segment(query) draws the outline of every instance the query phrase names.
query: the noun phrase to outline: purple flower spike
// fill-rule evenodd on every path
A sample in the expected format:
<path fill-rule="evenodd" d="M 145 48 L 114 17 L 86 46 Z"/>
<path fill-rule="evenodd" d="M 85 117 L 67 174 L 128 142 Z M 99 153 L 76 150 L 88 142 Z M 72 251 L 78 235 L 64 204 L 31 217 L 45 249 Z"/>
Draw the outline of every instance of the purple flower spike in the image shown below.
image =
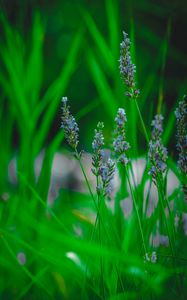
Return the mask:
<path fill-rule="evenodd" d="M 116 154 L 118 158 L 118 162 L 122 163 L 123 165 L 127 165 L 129 161 L 129 160 L 126 155 L 126 152 L 130 147 L 129 143 L 126 140 L 125 128 L 125 124 L 127 121 L 125 110 L 123 108 L 119 108 L 115 120 L 116 126 L 114 134 L 114 138 L 113 145 L 114 151 Z"/>
<path fill-rule="evenodd" d="M 163 119 L 164 119 L 162 115 L 159 114 L 155 116 L 155 117 L 151 124 L 152 128 L 152 138 L 150 142 L 149 143 L 149 150 L 148 155 L 151 166 L 151 167 L 149 171 L 149 175 L 151 175 L 154 183 L 157 184 L 157 177 L 160 173 L 160 175 L 164 174 L 167 168 L 167 166 L 166 162 L 168 157 L 168 153 L 166 148 L 164 146 L 161 139 L 163 130 Z"/>
<path fill-rule="evenodd" d="M 120 45 L 120 57 L 119 61 L 120 65 L 119 64 L 120 74 L 123 82 L 127 87 L 128 91 L 124 94 L 128 97 L 131 98 L 137 98 L 139 96 L 140 92 L 136 87 L 135 76 L 136 70 L 136 66 L 132 63 L 131 59 L 130 50 L 130 45 L 131 43 L 127 33 L 123 32 L 124 39 L 123 40 Z"/>
<path fill-rule="evenodd" d="M 67 105 L 68 99 L 67 97 L 63 97 L 62 100 L 62 115 L 61 119 L 62 119 L 61 127 L 64 131 L 64 134 L 67 141 L 70 146 L 75 150 L 77 147 L 79 140 L 78 141 L 79 134 L 78 136 L 79 130 L 79 129 L 74 117 L 71 114 L 69 109 L 70 109 L 69 105 Z"/>
<path fill-rule="evenodd" d="M 177 124 L 177 134 L 176 136 L 177 140 L 177 144 L 176 146 L 179 154 L 178 165 L 179 169 L 183 174 L 187 174 L 187 106 L 186 97 L 184 97 L 182 101 L 179 102 L 179 105 L 175 112 Z"/>

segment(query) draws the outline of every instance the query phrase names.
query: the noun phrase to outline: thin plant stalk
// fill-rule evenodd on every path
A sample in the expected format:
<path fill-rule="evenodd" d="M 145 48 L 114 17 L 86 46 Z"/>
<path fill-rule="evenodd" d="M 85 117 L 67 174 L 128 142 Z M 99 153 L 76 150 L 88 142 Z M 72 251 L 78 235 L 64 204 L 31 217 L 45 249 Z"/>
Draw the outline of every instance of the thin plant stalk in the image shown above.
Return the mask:
<path fill-rule="evenodd" d="M 175 259 L 177 257 L 174 245 L 173 244 L 172 238 L 170 232 L 169 227 L 165 213 L 164 204 L 163 202 L 164 198 L 163 200 L 163 196 L 162 194 L 160 198 L 161 206 L 163 211 L 165 222 L 167 232 L 172 255 L 173 265 L 176 275 L 176 277 L 178 288 L 182 297 L 183 300 L 184 298 L 181 285 L 181 279 L 179 273 L 178 275 Z"/>
<path fill-rule="evenodd" d="M 140 120 L 143 130 L 147 143 L 149 143 L 149 139 L 147 131 L 145 125 L 144 121 L 142 117 L 141 111 L 140 111 L 138 103 L 136 99 L 134 99 L 132 100 L 136 102 L 135 103 L 139 116 Z"/>
<path fill-rule="evenodd" d="M 98 195 L 98 203 L 99 207 L 98 214 L 98 222 L 99 236 L 99 240 L 100 248 L 102 248 L 101 232 L 101 220 L 100 215 L 101 207 L 102 203 L 99 194 Z M 103 267 L 103 263 L 102 254 L 100 257 L 100 264 L 101 280 L 101 287 L 103 298 L 104 300 L 105 298 L 105 293 L 104 280 Z M 98 180 L 98 175 L 97 177 L 97 182 Z"/>
<path fill-rule="evenodd" d="M 82 172 L 88 188 L 90 194 L 92 198 L 97 209 L 98 209 L 97 206 L 93 193 L 91 189 L 91 186 L 90 185 L 86 174 L 82 163 L 80 154 L 78 152 L 76 148 L 75 151 L 75 156 L 78 161 Z"/>
<path fill-rule="evenodd" d="M 141 110 L 140 112 L 139 106 L 136 99 L 132 99 L 135 101 L 136 106 L 140 119 L 141 123 L 144 133 L 145 137 L 147 142 L 149 143 L 149 139 L 145 125 L 144 121 L 142 117 Z M 170 218 L 170 220 L 172 215 L 171 212 L 170 207 L 167 199 L 164 195 L 162 195 L 166 201 L 166 203 L 167 205 Z M 162 183 L 161 185 L 160 179 L 159 177 L 160 187 L 162 191 L 163 194 L 163 185 Z M 174 255 L 174 248 L 175 247 L 171 246 L 172 252 L 173 257 Z M 175 232 L 173 228 L 173 233 L 175 238 Z M 169 234 L 169 239 L 171 239 L 170 235 Z M 165 210 L 164 212 L 164 217 L 165 215 Z M 167 219 L 166 222 L 167 224 Z M 171 245 L 171 240 L 170 243 Z"/>
<path fill-rule="evenodd" d="M 82 172 L 85 179 L 86 183 L 88 187 L 89 192 L 94 202 L 95 208 L 96 206 L 97 213 L 94 227 L 91 236 L 91 240 L 89 241 L 92 241 L 97 224 L 98 221 L 99 227 L 100 228 L 102 221 L 103 228 L 106 234 L 109 241 L 111 241 L 110 237 L 107 230 L 106 229 L 104 225 L 104 223 L 101 217 L 100 212 L 100 208 L 97 204 L 91 188 L 86 174 L 82 163 L 80 154 L 78 152 L 76 148 L 75 151 L 75 155 L 78 161 Z M 123 291 L 124 291 L 124 287 L 117 267 L 115 263 L 116 274 L 117 273 L 120 284 Z M 98 178 L 97 180 L 97 187 L 98 185 Z M 98 202 L 99 204 L 99 200 L 98 198 Z M 88 262 L 87 265 L 88 267 Z M 87 273 L 87 268 L 86 271 Z M 102 272 L 101 274 L 103 274 Z M 99 235 L 100 237 L 100 234 Z"/>
<path fill-rule="evenodd" d="M 168 210 L 168 212 L 169 216 L 172 229 L 173 233 L 173 239 L 176 240 L 176 236 L 175 232 L 174 221 L 172 215 L 171 209 L 169 204 L 168 199 L 166 195 L 165 190 L 163 186 L 163 179 L 161 182 L 162 185 L 161 190 L 162 196 L 164 200 L 166 203 Z"/>
<path fill-rule="evenodd" d="M 133 202 L 135 209 L 138 222 L 140 232 L 142 240 L 144 251 L 145 256 L 147 252 L 146 247 L 143 231 L 142 225 L 141 223 L 140 216 L 138 210 L 138 208 L 136 202 L 134 193 L 131 185 L 129 176 L 128 171 L 126 166 L 125 165 L 125 170 L 129 186 Z"/>

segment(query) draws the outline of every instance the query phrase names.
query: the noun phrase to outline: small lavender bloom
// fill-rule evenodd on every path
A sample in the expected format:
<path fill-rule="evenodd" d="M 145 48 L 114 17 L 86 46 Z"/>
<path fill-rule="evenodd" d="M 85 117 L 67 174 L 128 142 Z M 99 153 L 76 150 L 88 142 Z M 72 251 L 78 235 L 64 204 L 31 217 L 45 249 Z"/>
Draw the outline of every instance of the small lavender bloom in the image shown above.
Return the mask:
<path fill-rule="evenodd" d="M 97 125 L 97 129 L 95 129 L 95 133 L 94 138 L 92 145 L 93 152 L 92 161 L 92 167 L 93 165 L 92 171 L 94 175 L 98 176 L 99 169 L 101 166 L 104 154 L 103 151 L 102 147 L 104 146 L 104 139 L 103 132 L 104 124 L 101 122 L 100 121 Z"/>
<path fill-rule="evenodd" d="M 153 127 L 152 134 L 152 138 L 155 140 L 157 140 L 157 138 L 160 138 L 163 132 L 163 121 L 164 119 L 162 115 L 158 114 L 154 117 L 156 118 L 152 121 L 151 126 Z"/>
<path fill-rule="evenodd" d="M 128 90 L 126 93 L 126 96 L 132 98 L 137 98 L 139 94 L 140 93 L 138 89 L 136 89 L 135 77 L 136 67 L 132 62 L 131 60 L 130 49 L 130 45 L 131 43 L 127 33 L 123 32 L 124 39 L 123 40 L 120 45 L 120 58 L 119 60 L 120 64 L 119 66 L 121 77 L 126 86 L 127 86 Z"/>
<path fill-rule="evenodd" d="M 110 197 L 112 190 L 112 181 L 114 177 L 115 167 L 115 165 L 113 161 L 109 158 L 106 163 L 102 164 L 99 169 L 99 174 L 100 174 L 103 186 L 104 195 L 110 198 Z"/>
<path fill-rule="evenodd" d="M 185 236 L 187 236 L 187 213 L 183 213 L 182 216 L 183 228 Z"/>
<path fill-rule="evenodd" d="M 117 126 L 122 127 L 123 127 L 125 122 L 127 122 L 126 114 L 124 109 L 123 108 L 119 108 L 118 111 L 117 115 L 115 119 L 115 121 L 117 125 Z"/>
<path fill-rule="evenodd" d="M 17 259 L 20 265 L 25 265 L 26 263 L 26 256 L 24 252 L 19 252 L 17 255 Z"/>
<path fill-rule="evenodd" d="M 128 150 L 130 146 L 128 142 L 124 141 L 123 136 L 120 136 L 116 137 L 116 138 L 113 144 L 115 152 L 120 152 L 118 153 Z"/>
<path fill-rule="evenodd" d="M 129 160 L 126 155 L 126 152 L 130 147 L 129 143 L 126 140 L 125 128 L 125 124 L 127 121 L 125 110 L 121 108 L 119 108 L 115 119 L 116 127 L 114 133 L 114 139 L 113 144 L 114 152 L 117 154 L 118 158 L 118 162 L 123 163 L 121 164 L 127 165 L 129 161 Z"/>
<path fill-rule="evenodd" d="M 109 158 L 106 159 L 106 155 L 103 149 L 104 143 L 104 139 L 103 132 L 104 124 L 101 122 L 99 122 L 95 131 L 94 139 L 92 145 L 93 152 L 92 161 L 92 166 L 93 166 L 92 170 L 93 174 L 97 177 L 97 185 L 96 189 L 98 194 L 100 194 L 102 190 L 105 196 L 109 198 L 112 190 L 112 180 L 114 176 L 115 166 L 115 165 L 111 159 Z"/>
<path fill-rule="evenodd" d="M 177 144 L 176 146 L 179 154 L 178 165 L 179 170 L 183 173 L 183 175 L 187 174 L 187 108 L 186 97 L 184 96 L 183 100 L 179 102 L 179 105 L 175 112 L 177 124 L 177 133 L 176 137 L 177 139 Z"/>
<path fill-rule="evenodd" d="M 152 263 L 156 263 L 157 259 L 157 256 L 155 251 L 153 251 L 151 255 L 151 261 Z"/>
<path fill-rule="evenodd" d="M 95 129 L 95 134 L 94 139 L 92 144 L 92 148 L 94 152 L 100 150 L 104 144 L 104 138 L 102 130 L 104 128 L 104 124 L 101 122 L 100 121 L 97 125 L 97 129 Z"/>
<path fill-rule="evenodd" d="M 169 239 L 167 235 L 160 235 L 159 238 L 159 242 L 161 246 L 163 246 L 168 247 L 169 243 Z"/>
<path fill-rule="evenodd" d="M 155 251 L 151 252 L 153 253 L 146 253 L 144 258 L 145 262 L 152 263 L 156 263 L 157 259 L 157 256 Z"/>
<path fill-rule="evenodd" d="M 79 137 L 78 132 L 79 134 L 79 129 L 74 117 L 71 114 L 69 105 L 67 105 L 68 99 L 67 97 L 63 97 L 62 100 L 62 115 L 61 119 L 62 119 L 61 127 L 64 131 L 65 137 L 69 145 L 75 150 L 77 147 L 79 141 L 78 139 Z"/>
<path fill-rule="evenodd" d="M 151 175 L 155 184 L 157 184 L 157 177 L 160 173 L 161 176 L 166 171 L 167 167 L 166 161 L 168 157 L 168 153 L 166 148 L 163 146 L 161 136 L 162 138 L 163 126 L 163 116 L 161 115 L 156 115 L 154 119 L 151 124 L 152 128 L 153 126 L 152 133 L 152 139 L 149 143 L 149 149 L 148 156 L 151 166 L 149 171 L 149 175 Z"/>
<path fill-rule="evenodd" d="M 126 165 L 128 164 L 130 160 L 129 160 L 125 154 L 123 154 L 119 156 L 118 160 L 121 164 Z"/>
<path fill-rule="evenodd" d="M 105 165 L 101 165 L 100 169 L 99 167 L 99 172 L 103 182 L 106 182 L 108 178 L 108 167 Z"/>

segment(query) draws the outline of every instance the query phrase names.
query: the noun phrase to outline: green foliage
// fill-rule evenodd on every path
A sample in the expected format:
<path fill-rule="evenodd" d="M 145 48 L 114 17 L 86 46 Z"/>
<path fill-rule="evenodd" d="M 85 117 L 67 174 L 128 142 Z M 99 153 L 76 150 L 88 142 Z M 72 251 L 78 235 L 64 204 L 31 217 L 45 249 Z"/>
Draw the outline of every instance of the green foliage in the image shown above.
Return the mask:
<path fill-rule="evenodd" d="M 131 12 L 130 1 L 127 1 L 129 30 L 132 43 L 131 51 L 132 59 L 140 67 L 137 71 L 137 81 L 141 89 L 141 94 L 138 102 L 129 100 L 124 94 L 124 88 L 121 83 L 118 70 L 119 48 L 121 37 L 121 14 L 118 1 L 106 0 L 103 6 L 105 27 L 104 32 L 91 12 L 81 6 L 76 11 L 81 20 L 80 25 L 76 30 L 65 58 L 60 63 L 57 75 L 46 84 L 46 73 L 45 41 L 48 29 L 38 11 L 34 13 L 28 43 L 21 32 L 10 24 L 2 13 L 0 17 L 2 32 L 0 50 L 1 59 L 0 90 L 1 101 L 0 116 L 1 151 L 0 160 L 1 169 L 0 178 L 0 299 L 117 299 L 186 299 L 187 293 L 187 246 L 184 228 L 184 214 L 187 210 L 184 203 L 184 196 L 180 186 L 180 175 L 171 152 L 167 168 L 176 175 L 178 183 L 168 195 L 166 191 L 167 180 L 160 183 L 158 190 L 159 202 L 150 216 L 146 215 L 153 196 L 151 189 L 153 185 L 148 174 L 149 164 L 143 165 L 142 176 L 138 184 L 135 178 L 139 166 L 133 167 L 143 157 L 146 161 L 147 144 L 150 134 L 150 124 L 154 112 L 165 111 L 167 123 L 163 138 L 164 144 L 168 145 L 175 133 L 175 120 L 174 111 L 177 104 L 172 105 L 171 114 L 167 115 L 164 97 L 166 84 L 164 75 L 168 55 L 184 65 L 186 57 L 181 58 L 181 53 L 169 45 L 172 28 L 172 20 L 168 20 L 163 40 L 143 23 L 138 27 Z M 78 103 L 77 119 L 84 128 L 86 148 L 93 135 L 92 129 L 98 121 L 97 113 L 107 125 L 105 133 L 108 148 L 110 148 L 114 117 L 119 106 L 124 107 L 128 116 L 127 131 L 127 138 L 131 145 L 130 155 L 133 163 L 125 168 L 118 165 L 119 183 L 114 199 L 114 203 L 97 194 L 90 178 L 91 166 L 88 166 L 84 154 L 75 153 L 78 161 L 71 156 L 70 160 L 75 166 L 75 173 L 79 166 L 82 186 L 77 189 L 74 185 L 74 178 L 71 173 L 70 179 L 65 178 L 51 203 L 49 194 L 51 186 L 58 179 L 54 177 L 54 157 L 60 150 L 63 157 L 69 157 L 63 146 L 64 135 L 63 130 L 53 131 L 55 121 L 60 122 L 58 115 L 61 98 L 69 89 L 76 94 L 83 88 L 76 85 L 76 75 L 82 62 L 85 64 L 85 79 L 92 83 L 95 89 L 92 94 L 85 88 L 89 102 L 83 105 Z M 156 50 L 154 61 L 149 57 L 144 61 L 145 48 L 139 49 L 137 38 L 141 38 Z M 158 221 L 160 222 L 159 233 L 169 238 L 168 246 L 161 245 L 155 246 L 150 237 L 158 234 Z M 136 5 L 141 9 L 154 9 L 155 14 L 164 13 L 158 5 L 148 6 L 143 2 Z M 184 93 L 186 86 L 184 81 L 177 90 L 179 99 Z M 156 250 L 157 259 L 156 264 L 145 258 L 151 256 Z M 132 198 L 132 211 L 128 215 L 126 206 Z M 154 94 L 158 100 L 155 106 L 150 99 Z M 176 216 L 180 217 L 177 229 L 174 225 Z M 62 174 L 68 165 L 63 161 Z M 150 71 L 147 75 L 143 65 Z M 88 125 L 83 123 L 87 117 Z M 158 79 L 158 70 L 162 73 Z"/>

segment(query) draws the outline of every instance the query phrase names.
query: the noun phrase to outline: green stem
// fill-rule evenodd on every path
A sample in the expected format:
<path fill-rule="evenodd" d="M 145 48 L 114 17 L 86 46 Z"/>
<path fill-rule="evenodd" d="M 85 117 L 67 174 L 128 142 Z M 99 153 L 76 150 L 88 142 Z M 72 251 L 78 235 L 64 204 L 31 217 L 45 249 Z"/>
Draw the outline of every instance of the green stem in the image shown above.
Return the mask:
<path fill-rule="evenodd" d="M 162 183 L 163 179 L 161 181 L 160 175 L 158 178 L 158 181 L 160 185 L 161 193 L 158 194 L 162 197 L 160 197 L 161 202 L 161 206 L 163 211 L 165 222 L 167 232 L 169 240 L 169 242 L 171 250 L 173 261 L 173 266 L 176 274 L 176 278 L 179 291 L 183 299 L 184 299 L 183 293 L 181 285 L 181 280 L 180 275 L 178 275 L 176 267 L 175 257 L 177 257 L 173 241 L 173 238 L 176 238 L 175 237 L 175 231 L 173 232 L 174 236 L 172 237 L 171 232 L 170 234 L 169 226 L 167 220 L 167 218 L 165 214 L 165 210 L 164 205 L 165 195 L 164 195 Z M 168 201 L 166 201 L 167 206 L 169 211 L 169 217 L 171 212 Z M 174 227 L 171 228 L 174 230 Z M 171 221 L 172 227 L 173 225 Z M 159 190 L 157 191 L 159 192 Z M 159 188 L 159 185 L 158 186 Z"/>
<path fill-rule="evenodd" d="M 80 154 L 78 153 L 77 149 L 73 149 L 75 150 L 75 155 L 78 161 L 82 172 L 85 180 L 88 187 L 89 192 L 94 202 L 95 208 L 96 206 L 97 214 L 95 224 L 92 234 L 91 239 L 91 241 L 94 235 L 95 228 L 97 224 L 97 221 L 99 224 L 99 219 L 101 223 L 102 221 L 103 228 L 106 234 L 109 241 L 110 243 L 111 241 L 111 240 L 107 230 L 106 229 L 104 225 L 104 223 L 101 217 L 100 213 L 100 209 L 97 204 L 96 202 L 92 191 L 86 174 L 82 163 Z M 118 271 L 116 264 L 115 263 L 115 267 L 118 277 L 122 290 L 124 291 L 124 289 L 123 285 L 122 280 Z M 98 185 L 98 179 L 97 181 L 97 187 Z"/>
<path fill-rule="evenodd" d="M 173 239 L 176 240 L 176 236 L 175 231 L 174 222 L 171 210 L 168 199 L 166 195 L 167 194 L 163 192 L 164 190 L 164 189 L 163 187 L 162 191 L 162 195 L 163 199 L 166 203 L 168 209 L 169 217 L 173 233 Z"/>
<path fill-rule="evenodd" d="M 146 248 L 145 241 L 143 233 L 143 230 L 141 222 L 140 217 L 138 210 L 138 209 L 135 198 L 134 194 L 130 181 L 128 171 L 126 166 L 125 168 L 126 174 L 130 190 L 132 197 L 133 202 L 135 209 L 137 217 L 139 227 L 142 240 L 144 250 L 145 256 L 147 252 Z"/>
<path fill-rule="evenodd" d="M 173 231 L 173 238 L 172 235 L 170 233 L 168 224 L 166 215 L 165 214 L 165 208 L 164 204 L 166 201 L 166 205 L 168 209 L 169 216 L 170 220 L 172 216 L 170 208 L 168 201 L 165 196 L 164 189 L 163 178 L 159 174 L 157 182 L 158 186 L 158 194 L 160 195 L 161 203 L 162 208 L 165 220 L 167 232 L 168 232 L 168 236 L 170 243 L 170 245 L 173 257 L 176 255 L 174 248 L 173 241 L 175 238 L 175 230 L 173 226 L 172 221 L 171 224 Z"/>
<path fill-rule="evenodd" d="M 139 106 L 136 99 L 133 99 L 133 101 L 135 101 L 136 106 L 140 119 L 140 120 L 144 133 L 147 143 L 149 143 L 149 139 L 148 134 L 146 129 L 145 124 L 143 120 L 142 115 L 140 111 Z"/>
<path fill-rule="evenodd" d="M 77 150 L 76 148 L 75 151 L 76 157 L 78 161 L 82 172 L 88 188 L 90 194 L 92 198 L 97 209 L 98 209 L 97 206 L 93 193 L 91 189 L 91 187 L 88 180 L 86 173 L 85 173 L 83 165 L 81 159 L 80 155 Z"/>
<path fill-rule="evenodd" d="M 99 239 L 100 249 L 102 249 L 101 233 L 101 220 L 100 216 L 101 206 L 102 205 L 101 200 L 99 196 L 99 193 L 98 196 L 98 203 L 99 207 L 98 214 L 98 221 L 99 235 Z M 103 262 L 102 255 L 100 255 L 100 264 L 101 280 L 101 288 L 102 286 L 101 290 L 103 298 L 104 300 L 105 298 L 105 292 L 104 281 L 103 266 Z M 97 177 L 97 182 L 98 180 L 98 175 Z"/>
<path fill-rule="evenodd" d="M 166 215 L 165 216 L 165 211 L 164 206 L 163 199 L 162 195 L 160 195 L 160 199 L 161 205 L 163 211 L 165 222 L 167 232 L 169 240 L 169 242 L 171 250 L 172 256 L 174 257 L 176 256 L 175 253 L 172 239 L 169 228 Z"/>

